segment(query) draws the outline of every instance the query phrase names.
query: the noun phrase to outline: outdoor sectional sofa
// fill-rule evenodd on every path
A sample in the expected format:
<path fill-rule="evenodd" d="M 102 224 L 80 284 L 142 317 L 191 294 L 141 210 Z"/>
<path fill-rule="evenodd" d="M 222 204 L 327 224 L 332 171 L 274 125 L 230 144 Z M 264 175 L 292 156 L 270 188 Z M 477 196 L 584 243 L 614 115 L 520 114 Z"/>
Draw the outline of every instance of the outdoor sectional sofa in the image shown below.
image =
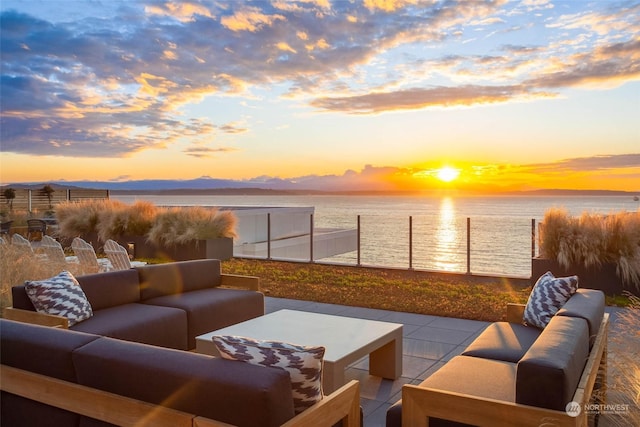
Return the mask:
<path fill-rule="evenodd" d="M 522 324 L 525 305 L 509 304 L 507 310 L 507 322 L 496 322 L 487 327 L 460 355 L 453 358 L 420 384 L 403 386 L 402 399 L 388 409 L 386 427 L 415 426 L 453 426 L 468 425 L 491 426 L 587 426 L 585 406 L 589 401 L 600 372 L 599 382 L 605 383 L 606 346 L 609 314 L 604 313 L 604 295 L 600 290 L 578 289 L 543 329 Z"/>
<path fill-rule="evenodd" d="M 344 427 L 360 427 L 359 382 L 352 381 L 303 412 L 295 415 L 290 375 L 285 369 L 259 366 L 195 353 L 117 339 L 81 332 L 0 319 L 0 359 L 1 413 L 2 425 L 17 427 L 103 427 L 112 425 L 129 426 L 178 427 L 281 426 L 331 426 L 342 420 Z"/>
<path fill-rule="evenodd" d="M 195 337 L 202 334 L 264 315 L 264 296 L 259 291 L 259 278 L 255 277 L 222 274 L 220 260 L 206 259 L 143 266 L 129 269 L 76 277 L 94 313 L 91 317 L 69 327 L 66 318 L 36 312 L 23 284 L 12 288 L 13 308 L 5 311 L 5 317 L 16 320 L 21 320 L 48 325 L 60 325 L 78 331 L 143 343 L 183 350 L 195 350 Z"/>
<path fill-rule="evenodd" d="M 23 285 L 12 288 L 14 307 L 4 311 L 4 319 L 0 319 L 0 357 L 1 417 L 3 426 L 21 426 L 92 427 L 112 425 L 148 426 L 331 426 L 341 421 L 345 427 L 360 426 L 359 382 L 352 381 L 303 412 L 296 415 L 290 375 L 285 369 L 259 366 L 183 351 L 194 349 L 196 336 L 264 314 L 264 297 L 259 291 L 259 278 L 221 274 L 220 261 L 207 259 L 146 266 L 132 269 L 76 277 L 92 307 L 93 315 L 87 319 L 69 326 L 68 318 L 36 312 Z"/>

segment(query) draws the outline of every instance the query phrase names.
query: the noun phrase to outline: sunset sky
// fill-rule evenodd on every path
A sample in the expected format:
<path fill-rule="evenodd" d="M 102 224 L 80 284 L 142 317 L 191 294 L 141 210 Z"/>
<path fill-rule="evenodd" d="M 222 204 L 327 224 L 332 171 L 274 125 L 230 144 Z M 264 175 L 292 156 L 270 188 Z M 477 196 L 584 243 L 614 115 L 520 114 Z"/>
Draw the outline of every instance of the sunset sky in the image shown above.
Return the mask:
<path fill-rule="evenodd" d="M 451 188 L 493 191 L 557 188 L 640 191 L 640 1 L 574 0 L 474 1 L 403 0 L 195 1 L 1 0 L 0 184 L 87 180 L 120 182 L 129 180 L 214 178 L 261 182 L 276 178 L 295 182 L 301 188 L 392 190 Z"/>

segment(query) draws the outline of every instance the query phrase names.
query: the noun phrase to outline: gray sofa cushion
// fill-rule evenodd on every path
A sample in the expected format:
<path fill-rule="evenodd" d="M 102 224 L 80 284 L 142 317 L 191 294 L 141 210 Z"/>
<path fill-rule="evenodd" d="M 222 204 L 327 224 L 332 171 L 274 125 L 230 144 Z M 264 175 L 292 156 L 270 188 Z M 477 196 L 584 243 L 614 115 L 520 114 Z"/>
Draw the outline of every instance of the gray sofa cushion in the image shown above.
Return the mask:
<path fill-rule="evenodd" d="M 514 402 L 515 398 L 516 364 L 508 362 L 467 356 L 456 356 L 448 362 L 441 368 L 421 383 L 420 386 L 493 399 Z"/>
<path fill-rule="evenodd" d="M 130 303 L 135 303 L 140 301 L 140 289 L 138 279 L 138 273 L 134 270 L 121 270 L 109 272 L 80 276 L 76 278 L 88 299 L 94 311 Z"/>
<path fill-rule="evenodd" d="M 471 356 L 517 363 L 524 355 L 541 333 L 539 329 L 523 325 L 506 322 L 497 322 L 488 326 L 465 350 L 461 355 Z"/>
<path fill-rule="evenodd" d="M 587 321 L 589 328 L 590 342 L 590 346 L 592 346 L 598 331 L 604 315 L 605 301 L 605 296 L 603 292 L 599 290 L 587 289 L 578 289 L 576 293 L 570 298 L 558 312 L 555 316 L 566 316 L 583 318 Z"/>
<path fill-rule="evenodd" d="M 0 319 L 0 358 L 2 364 L 76 383 L 76 377 L 72 359 L 71 352 L 99 338 L 98 336 L 65 330 Z M 47 426 L 74 427 L 78 425 L 79 415 L 70 412 L 34 401 L 6 392 L 2 392 L 0 400 L 1 425 L 20 427 Z"/>
<path fill-rule="evenodd" d="M 279 426 L 294 416 L 290 380 L 287 372 L 280 369 L 249 365 L 198 354 L 105 338 L 101 338 L 73 354 L 73 359 L 79 383 L 88 386 L 214 419 L 238 426 L 252 427 L 259 426 Z M 80 425 L 84 427 L 103 424 L 85 418 Z"/>
<path fill-rule="evenodd" d="M 144 300 L 144 304 L 178 308 L 186 312 L 188 325 L 188 336 L 187 341 L 188 349 L 194 349 L 196 345 L 196 337 L 200 335 L 260 316 L 264 315 L 264 297 L 262 293 L 252 291 L 220 288 L 211 288 L 170 295 Z"/>
<path fill-rule="evenodd" d="M 71 356 L 72 351 L 101 337 L 95 335 L 7 320 L 0 319 L 1 342 L 0 351 L 0 359 L 3 364 L 68 381 L 75 382 L 76 378 Z"/>
<path fill-rule="evenodd" d="M 95 311 L 93 317 L 75 325 L 71 329 L 125 340 L 138 342 L 183 350 L 187 350 L 187 317 L 185 311 L 180 309 L 142 304 L 132 303 Z"/>
<path fill-rule="evenodd" d="M 162 264 L 150 265 L 139 267 L 135 267 L 139 275 L 141 298 L 143 301 L 153 298 L 201 289 L 216 287 L 220 285 L 221 271 L 220 261 L 213 259 L 204 259 L 200 260 L 195 260 Z"/>
<path fill-rule="evenodd" d="M 36 310 L 27 293 L 24 285 L 19 285 L 11 287 L 12 297 L 12 304 L 13 308 L 32 311 L 36 311 Z"/>
<path fill-rule="evenodd" d="M 420 384 L 420 386 L 447 391 L 493 399 L 514 402 L 515 396 L 516 364 L 502 361 L 468 356 L 456 356 Z M 400 401 L 390 407 L 387 413 L 387 427 L 400 427 L 402 423 L 401 413 L 402 407 Z M 466 424 L 433 418 L 429 420 L 429 426 L 445 427 L 454 426 L 465 426 Z"/>
<path fill-rule="evenodd" d="M 566 404 L 571 401 L 576 389 L 589 354 L 589 340 L 587 323 L 585 319 L 561 316 L 554 316 L 538 338 L 517 365 L 516 398 L 517 403 L 557 410 L 565 410 Z"/>

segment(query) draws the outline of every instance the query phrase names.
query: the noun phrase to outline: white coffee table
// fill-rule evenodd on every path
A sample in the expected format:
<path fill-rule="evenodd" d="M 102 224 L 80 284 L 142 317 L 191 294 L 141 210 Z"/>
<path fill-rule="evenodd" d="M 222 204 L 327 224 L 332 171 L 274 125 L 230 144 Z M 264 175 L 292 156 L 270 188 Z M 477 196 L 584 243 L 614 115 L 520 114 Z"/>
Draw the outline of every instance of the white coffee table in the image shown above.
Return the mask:
<path fill-rule="evenodd" d="M 323 388 L 325 394 L 329 394 L 345 384 L 345 368 L 365 356 L 369 355 L 369 374 L 390 379 L 397 379 L 402 374 L 402 348 L 403 336 L 401 324 L 306 312 L 290 310 L 281 310 L 196 337 L 196 352 L 216 356 L 220 356 L 212 340 L 213 335 L 231 335 L 248 337 L 261 340 L 283 341 L 300 345 L 315 346 L 322 346 L 326 347 L 323 372 Z"/>

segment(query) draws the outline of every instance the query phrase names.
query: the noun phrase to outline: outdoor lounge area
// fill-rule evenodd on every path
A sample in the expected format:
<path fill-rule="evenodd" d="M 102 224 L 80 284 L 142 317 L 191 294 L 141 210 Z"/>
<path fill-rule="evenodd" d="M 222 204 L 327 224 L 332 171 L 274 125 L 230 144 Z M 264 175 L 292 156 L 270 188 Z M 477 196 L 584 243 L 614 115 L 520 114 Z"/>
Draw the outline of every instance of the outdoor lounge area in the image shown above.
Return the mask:
<path fill-rule="evenodd" d="M 220 266 L 215 259 L 137 267 L 129 270 L 83 276 L 77 278 L 95 312 L 85 320 L 64 318 L 58 325 L 82 333 L 66 351 L 72 350 L 73 367 L 85 393 L 88 386 L 126 395 L 136 381 L 123 373 L 140 371 L 160 380 L 161 388 L 170 391 L 161 379 L 179 366 L 203 366 L 190 374 L 185 371 L 176 375 L 205 375 L 218 393 L 230 387 L 206 367 L 210 362 L 227 363 L 224 359 L 247 356 L 247 341 L 236 347 L 226 348 L 213 339 L 218 351 L 216 359 L 194 353 L 214 354 L 200 346 L 200 341 L 210 346 L 213 335 L 220 337 L 239 335 L 253 338 L 289 341 L 304 347 L 294 350 L 310 353 L 320 349 L 325 358 L 324 400 L 308 402 L 301 406 L 294 393 L 295 416 L 285 414 L 292 409 L 279 409 L 278 415 L 258 425 L 279 425 L 287 419 L 293 425 L 306 425 L 312 417 L 318 425 L 330 425 L 348 415 L 347 425 L 357 424 L 362 410 L 364 426 L 425 425 L 426 415 L 451 418 L 484 425 L 536 425 L 541 415 L 563 418 L 558 425 L 583 425 L 558 407 L 531 412 L 538 406 L 550 405 L 543 400 L 516 406 L 508 398 L 496 408 L 496 400 L 471 396 L 479 407 L 475 411 L 456 410 L 456 395 L 446 391 L 486 376 L 493 383 L 492 369 L 517 366 L 513 363 L 487 360 L 485 372 L 474 371 L 461 377 L 457 366 L 500 357 L 497 353 L 510 353 L 509 357 L 516 361 L 538 345 L 537 357 L 529 356 L 530 375 L 548 378 L 547 382 L 534 385 L 544 389 L 566 375 L 559 395 L 552 398 L 552 404 L 572 398 L 587 402 L 597 381 L 606 381 L 599 357 L 606 356 L 606 343 L 611 309 L 604 313 L 604 300 L 598 291 L 579 291 L 550 323 L 543 331 L 520 325 L 524 306 L 511 306 L 508 317 L 519 324 L 493 323 L 270 297 L 260 294 L 259 278 L 219 275 Z M 49 327 L 17 326 L 3 322 L 3 392 L 52 398 L 39 392 L 38 379 L 23 390 L 23 383 L 32 381 L 23 369 L 39 372 L 38 357 L 25 357 L 20 351 L 21 345 L 35 346 L 28 354 L 49 354 L 47 335 L 62 334 L 55 342 L 67 342 L 66 332 L 51 329 L 60 317 L 32 312 L 23 285 L 13 289 L 14 309 L 4 313 L 6 318 L 22 321 L 44 318 Z M 406 404 L 409 393 L 428 387 L 432 377 L 440 379 L 436 390 L 429 393 L 439 407 L 417 412 L 417 418 L 406 418 L 413 408 Z M 238 398 L 268 380 L 261 378 L 262 368 L 248 376 L 243 364 L 231 363 Z M 185 419 L 195 416 L 205 425 L 212 420 L 219 420 L 219 412 L 200 413 L 192 390 L 189 399 L 179 398 L 177 410 L 190 412 Z M 510 328 L 519 336 L 516 344 L 494 340 L 496 326 L 503 332 Z M 13 421 L 19 413 L 9 403 L 17 401 L 4 395 L 2 412 Z M 234 422 L 234 416 L 224 421 L 233 425 L 257 425 L 243 415 Z M 150 401 L 143 387 L 135 386 L 132 398 Z M 507 414 L 529 414 L 527 423 L 515 422 Z M 46 376 L 43 380 L 50 394 L 59 384 Z M 545 359 L 550 345 L 552 360 L 537 367 L 536 358 Z M 261 341 L 257 347 L 279 352 L 281 348 Z M 274 413 L 270 403 L 259 411 L 263 418 Z M 564 357 L 581 359 L 564 366 L 556 363 Z M 104 292 L 117 282 L 118 295 Z M 538 376 L 538 369 L 559 369 L 561 373 L 550 371 Z M 174 362 L 156 364 L 167 357 Z M 237 384 L 238 378 L 246 378 L 249 382 Z M 231 307 L 246 307 L 242 310 L 227 311 Z M 81 414 L 91 417 L 98 409 Z M 136 354 L 147 354 L 138 363 Z M 228 403 L 221 414 L 230 414 Z M 120 424 L 120 417 L 106 419 Z M 180 310 L 186 310 L 189 316 L 185 320 Z M 111 372 L 106 377 L 92 372 Z M 584 368 L 584 358 L 588 352 L 590 357 Z M 79 385 L 64 383 L 73 390 Z M 290 370 L 292 386 L 296 375 Z M 55 400 L 48 402 L 58 406 L 61 401 Z M 514 376 L 509 381 L 524 381 Z M 406 405 L 399 406 L 401 397 Z"/>

